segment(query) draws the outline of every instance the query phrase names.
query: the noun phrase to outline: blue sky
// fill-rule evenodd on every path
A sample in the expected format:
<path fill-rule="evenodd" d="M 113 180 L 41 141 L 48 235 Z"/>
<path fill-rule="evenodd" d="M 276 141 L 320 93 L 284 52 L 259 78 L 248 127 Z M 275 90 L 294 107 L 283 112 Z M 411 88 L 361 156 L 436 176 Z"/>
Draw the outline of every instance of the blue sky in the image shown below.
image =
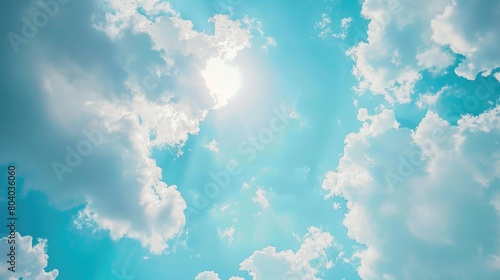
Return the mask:
<path fill-rule="evenodd" d="M 8 166 L 16 166 L 16 272 L 9 271 L 7 261 L 0 262 L 0 279 L 192 279 L 196 280 L 435 279 L 500 279 L 500 217 L 500 110 L 499 1 L 431 1 L 381 0 L 347 1 L 276 1 L 220 0 L 198 1 L 101 1 L 45 0 L 7 3 L 2 12 L 1 68 L 0 168 L 2 210 L 8 205 Z M 8 228 L 2 226 L 0 244 L 2 254 L 9 251 Z M 1 210 L 0 219 L 7 222 L 8 211 Z"/>

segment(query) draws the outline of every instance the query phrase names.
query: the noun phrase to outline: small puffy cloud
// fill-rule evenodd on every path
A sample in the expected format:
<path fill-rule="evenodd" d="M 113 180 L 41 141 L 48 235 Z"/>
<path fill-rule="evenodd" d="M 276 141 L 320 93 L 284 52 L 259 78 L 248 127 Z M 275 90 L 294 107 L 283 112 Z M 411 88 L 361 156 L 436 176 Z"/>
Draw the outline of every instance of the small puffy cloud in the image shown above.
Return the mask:
<path fill-rule="evenodd" d="M 84 47 L 97 45 L 100 52 L 87 52 L 85 56 L 76 55 L 73 37 L 59 34 L 57 29 L 48 29 L 37 37 L 41 44 L 25 51 L 29 60 L 5 60 L 13 70 L 4 79 L 21 80 L 25 83 L 14 83 L 12 90 L 19 93 L 14 96 L 0 96 L 0 103 L 5 104 L 6 113 L 19 120 L 18 128 L 13 128 L 9 136 L 2 139 L 0 164 L 15 162 L 25 167 L 20 175 L 26 178 L 24 191 L 38 190 L 46 193 L 51 203 L 62 210 L 78 206 L 82 209 L 74 223 L 79 228 L 86 226 L 108 232 L 112 239 L 131 238 L 140 241 L 141 245 L 158 254 L 168 248 L 168 242 L 182 233 L 186 220 L 184 214 L 186 203 L 175 185 L 169 185 L 162 178 L 163 171 L 152 157 L 153 150 L 160 150 L 165 147 L 181 149 L 191 135 L 198 133 L 200 124 L 214 105 L 200 71 L 213 56 L 230 63 L 241 51 L 250 47 L 250 32 L 243 22 L 219 14 L 209 19 L 216 32 L 208 33 L 197 31 L 191 21 L 182 19 L 165 1 L 130 1 L 126 3 L 114 0 L 101 5 L 84 2 L 80 6 L 68 7 L 68 14 L 86 12 L 82 20 L 66 16 L 54 18 L 60 26 L 67 26 L 67 34 L 78 34 Z M 0 127 L 12 127 L 7 119 L 0 119 Z M 37 67 L 30 67 L 34 61 Z"/>
<path fill-rule="evenodd" d="M 230 280 L 246 280 L 242 277 L 233 276 L 228 279 Z"/>
<path fill-rule="evenodd" d="M 231 244 L 233 242 L 236 231 L 236 230 L 233 225 L 232 226 L 223 230 L 222 231 L 219 227 L 217 230 L 218 232 L 218 236 L 221 238 L 226 238 L 228 242 L 228 244 Z"/>
<path fill-rule="evenodd" d="M 0 278 L 8 280 L 13 280 L 18 279 L 21 277 L 26 280 L 52 280 L 56 279 L 59 273 L 58 269 L 54 269 L 51 271 L 44 271 L 48 264 L 48 260 L 49 256 L 46 254 L 47 244 L 47 240 L 39 238 L 36 245 L 32 245 L 34 239 L 30 236 L 22 236 L 16 231 L 15 238 L 15 245 L 8 243 L 9 237 L 4 237 L 0 239 L 0 250 L 2 253 L 2 261 L 0 264 Z M 11 245 L 16 247 L 15 255 L 16 255 L 15 273 L 7 269 L 11 266 L 6 262 L 7 258 L 5 255 L 9 253 Z"/>
<path fill-rule="evenodd" d="M 219 275 L 213 271 L 206 271 L 199 273 L 195 278 L 195 280 L 220 280 Z"/>
<path fill-rule="evenodd" d="M 341 204 L 337 202 L 334 202 L 333 204 L 333 208 L 336 210 L 340 209 L 341 208 Z"/>
<path fill-rule="evenodd" d="M 217 141 L 214 139 L 212 140 L 208 143 L 209 144 L 204 145 L 204 148 L 208 149 L 210 151 L 217 153 L 219 153 L 219 149 Z"/>
<path fill-rule="evenodd" d="M 209 90 L 209 94 L 214 104 L 213 110 L 227 105 L 229 97 L 239 88 L 240 77 L 238 68 L 231 63 L 240 52 L 251 47 L 252 29 L 256 19 L 231 20 L 227 15 L 217 14 L 207 20 L 214 25 L 214 33 L 210 34 L 195 29 L 192 21 L 182 19 L 179 14 L 172 10 L 168 3 L 152 1 L 152 6 L 138 1 L 133 2 L 126 5 L 115 0 L 108 3 L 108 9 L 105 13 L 105 20 L 101 20 L 98 26 L 113 38 L 119 38 L 129 30 L 136 34 L 144 34 L 150 37 L 153 50 L 159 51 L 166 64 L 173 68 L 176 60 L 185 59 L 178 56 L 181 54 L 185 57 L 194 56 L 192 59 L 198 63 L 203 63 L 207 66 L 201 73 Z M 142 9 L 148 14 L 144 15 L 135 11 Z M 193 68 L 198 69 L 198 64 Z M 177 76 L 178 72 L 172 71 Z M 121 20 L 115 20 L 118 16 Z"/>
<path fill-rule="evenodd" d="M 266 197 L 266 191 L 264 190 L 259 186 L 258 186 L 254 197 L 251 200 L 257 203 L 264 209 L 268 208 L 270 204 L 269 203 L 268 199 Z"/>
<path fill-rule="evenodd" d="M 451 86 L 445 85 L 447 86 L 444 86 L 439 90 L 435 93 L 431 93 L 429 92 L 421 95 L 419 99 L 420 100 L 417 100 L 416 104 L 419 109 L 430 108 L 428 107 L 433 107 L 445 92 L 451 90 Z"/>
<path fill-rule="evenodd" d="M 277 251 L 275 247 L 269 246 L 261 250 L 256 251 L 248 258 L 240 264 L 240 270 L 248 271 L 249 275 L 256 280 L 296 279 L 311 280 L 320 280 L 316 275 L 321 267 L 331 267 L 328 260 L 326 250 L 332 246 L 333 242 L 333 237 L 328 233 L 314 227 L 310 227 L 299 249 L 295 253 L 291 250 Z"/>
<path fill-rule="evenodd" d="M 306 165 L 307 166 L 298 167 L 294 168 L 294 171 L 297 176 L 301 176 L 303 179 L 307 179 L 308 176 L 311 170 L 311 168 L 310 167 Z"/>
<path fill-rule="evenodd" d="M 496 261 L 500 255 L 498 205 L 500 170 L 500 115 L 500 105 L 477 116 L 465 116 L 460 119 L 457 126 L 452 126 L 434 113 L 428 112 L 415 130 L 401 128 L 397 125 L 377 125 L 377 129 L 373 129 L 373 123 L 380 118 L 387 124 L 394 122 L 393 113 L 383 112 L 374 116 L 363 115 L 364 123 L 360 131 L 347 136 L 345 149 L 336 171 L 328 172 L 323 183 L 323 188 L 328 192 L 326 197 L 340 196 L 347 200 L 347 213 L 343 222 L 348 230 L 348 236 L 357 242 L 368 246 L 355 255 L 360 261 L 358 272 L 362 279 L 404 279 L 417 274 L 421 279 L 497 279 L 500 271 Z"/>

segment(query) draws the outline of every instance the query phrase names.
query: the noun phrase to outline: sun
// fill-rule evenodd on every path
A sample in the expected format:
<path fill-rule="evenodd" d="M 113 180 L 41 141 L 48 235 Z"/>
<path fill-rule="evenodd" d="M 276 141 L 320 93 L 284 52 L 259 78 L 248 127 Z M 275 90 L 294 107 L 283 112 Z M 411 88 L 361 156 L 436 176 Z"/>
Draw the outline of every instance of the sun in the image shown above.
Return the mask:
<path fill-rule="evenodd" d="M 241 83 L 241 77 L 238 68 L 229 64 L 220 58 L 212 58 L 207 61 L 207 65 L 205 70 L 201 72 L 202 75 L 205 80 L 207 87 L 210 91 L 211 96 L 215 99 L 216 107 L 220 107 L 227 104 L 229 99 L 240 89 Z"/>

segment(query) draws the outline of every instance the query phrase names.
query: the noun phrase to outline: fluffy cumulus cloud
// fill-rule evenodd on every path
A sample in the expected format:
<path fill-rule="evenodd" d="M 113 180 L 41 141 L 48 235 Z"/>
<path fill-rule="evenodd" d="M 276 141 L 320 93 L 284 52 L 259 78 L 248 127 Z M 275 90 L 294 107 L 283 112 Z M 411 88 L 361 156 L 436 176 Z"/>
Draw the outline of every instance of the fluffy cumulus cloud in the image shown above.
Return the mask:
<path fill-rule="evenodd" d="M 266 196 L 266 192 L 262 187 L 258 186 L 254 198 L 253 196 L 252 200 L 260 205 L 262 209 L 265 209 L 269 207 L 269 202 Z"/>
<path fill-rule="evenodd" d="M 474 80 L 478 73 L 482 73 L 487 74 L 500 66 L 500 59 L 497 54 L 500 41 L 500 35 L 498 32 L 498 26 L 500 26 L 500 2 L 496 1 L 486 1 L 475 0 L 471 1 L 450 1 L 442 13 L 432 20 L 431 25 L 433 32 L 433 39 L 438 43 L 450 47 L 454 53 L 463 55 L 465 59 L 461 61 L 459 65 L 455 70 L 456 74 L 470 80 Z"/>
<path fill-rule="evenodd" d="M 210 151 L 217 153 L 219 152 L 219 149 L 217 141 L 214 139 L 212 139 L 208 144 L 204 145 L 204 148 L 208 149 Z"/>
<path fill-rule="evenodd" d="M 261 46 L 262 49 L 267 50 L 271 47 L 275 47 L 277 46 L 277 42 L 275 38 L 271 37 L 266 37 L 266 43 Z"/>
<path fill-rule="evenodd" d="M 46 253 L 47 243 L 47 239 L 38 239 L 38 243 L 33 246 L 33 238 L 30 236 L 22 236 L 16 232 L 15 241 L 16 241 L 15 245 L 16 249 L 15 251 L 16 259 L 15 272 L 10 271 L 7 269 L 11 266 L 3 260 L 0 264 L 0 279 L 12 280 L 21 278 L 28 280 L 51 280 L 56 279 L 59 273 L 58 269 L 54 269 L 51 271 L 45 271 L 45 269 L 48 264 L 48 260 L 49 256 Z M 0 250 L 3 255 L 10 252 L 10 247 L 14 244 L 9 244 L 8 240 L 14 240 L 6 237 L 0 239 Z"/>
<path fill-rule="evenodd" d="M 199 273 L 195 278 L 195 280 L 220 280 L 218 274 L 212 271 L 206 271 Z"/>
<path fill-rule="evenodd" d="M 343 18 L 341 21 L 340 27 L 341 29 L 341 33 L 335 34 L 333 34 L 334 37 L 342 39 L 345 39 L 347 35 L 348 30 L 350 26 L 351 21 L 352 23 L 352 18 L 350 17 L 346 18 Z"/>
<path fill-rule="evenodd" d="M 368 247 L 355 255 L 361 260 L 358 272 L 363 279 L 497 279 L 500 275 L 499 209 L 500 185 L 500 105 L 477 116 L 465 116 L 460 119 L 457 126 L 452 126 L 434 113 L 428 112 L 415 130 L 399 127 L 392 111 L 386 110 L 372 117 L 363 110 L 357 116 L 364 123 L 359 132 L 348 135 L 345 140 L 345 149 L 336 171 L 328 172 L 322 186 L 328 193 L 325 197 L 340 196 L 346 199 L 348 211 L 343 222 L 347 228 L 349 237 Z"/>
<path fill-rule="evenodd" d="M 323 268 L 330 269 L 332 266 L 332 262 L 328 260 L 328 251 L 334 244 L 334 238 L 327 232 L 315 227 L 310 227 L 304 236 L 300 247 L 295 253 L 291 250 L 277 251 L 275 247 L 269 246 L 261 250 L 257 250 L 249 257 L 240 263 L 240 270 L 247 271 L 253 280 L 275 280 L 279 279 L 296 280 L 320 280 L 317 276 L 319 269 Z M 196 280 L 219 280 L 218 274 L 212 271 L 205 271 L 197 275 Z M 232 276 L 228 280 L 241 280 L 245 278 L 236 276 Z"/>
<path fill-rule="evenodd" d="M 339 25 L 340 32 L 338 33 L 333 33 L 332 26 L 332 21 L 331 17 L 327 14 L 323 13 L 322 16 L 322 20 L 316 23 L 314 27 L 315 27 L 315 29 L 319 31 L 319 32 L 318 36 L 323 39 L 326 39 L 331 36 L 335 38 L 344 39 L 346 38 L 348 30 L 352 21 L 351 17 L 344 18 L 340 20 L 340 27 Z"/>
<path fill-rule="evenodd" d="M 257 250 L 248 258 L 240 264 L 240 270 L 248 271 L 253 280 L 297 279 L 306 280 L 313 280 L 320 279 L 317 277 L 318 269 L 328 265 L 327 251 L 333 244 L 333 238 L 328 232 L 324 232 L 320 229 L 311 226 L 305 236 L 300 248 L 295 253 L 291 250 L 277 251 L 275 247 L 269 246 L 261 250 Z M 317 266 L 310 264 L 314 260 Z"/>
<path fill-rule="evenodd" d="M 444 86 L 435 93 L 428 92 L 424 94 L 422 94 L 416 104 L 419 109 L 428 108 L 435 106 L 443 94 L 447 92 L 452 90 L 451 86 L 445 85 L 447 86 Z"/>
<path fill-rule="evenodd" d="M 0 98 L 10 116 L 17 120 L 17 126 L 5 119 L 0 120 L 0 125 L 12 133 L 0 140 L 1 165 L 14 161 L 24 168 L 19 175 L 26 178 L 24 192 L 34 189 L 47 193 L 52 203 L 61 209 L 85 205 L 75 222 L 78 227 L 90 226 L 95 229 L 107 230 L 113 239 L 129 237 L 138 240 L 153 252 L 160 253 L 168 247 L 168 241 L 182 232 L 185 221 L 184 212 L 186 204 L 176 186 L 169 185 L 162 180 L 162 171 L 151 156 L 152 150 L 175 146 L 180 157 L 182 147 L 190 135 L 198 133 L 200 123 L 218 102 L 216 93 L 210 92 L 201 74 L 208 60 L 215 57 L 230 63 L 242 50 L 250 47 L 250 31 L 239 22 L 222 15 L 213 17 L 211 21 L 215 26 L 215 33 L 210 35 L 195 30 L 192 22 L 182 19 L 166 2 L 154 1 L 107 1 L 105 5 L 97 5 L 92 2 L 76 3 L 66 6 L 66 11 L 53 18 L 54 24 L 65 28 L 48 28 L 16 56 L 5 56 L 4 61 L 13 68 L 4 79 L 24 81 L 8 89 L 11 93 Z M 99 50 L 87 51 L 88 46 L 100 46 Z M 76 41 L 88 44 L 83 46 L 75 45 Z M 137 9 L 144 10 L 142 14 L 136 13 Z M 20 19 L 23 11 L 17 11 Z"/>
<path fill-rule="evenodd" d="M 228 244 L 230 244 L 233 242 L 236 231 L 235 227 L 232 224 L 232 226 L 223 230 L 222 231 L 219 227 L 217 231 L 220 238 L 227 239 Z"/>
<path fill-rule="evenodd" d="M 497 1 L 466 1 L 440 0 L 436 1 L 378 0 L 365 0 L 362 7 L 362 16 L 366 17 L 369 21 L 367 42 L 361 42 L 346 52 L 356 61 L 352 72 L 359 79 L 359 92 L 371 91 L 371 93 L 384 96 L 386 100 L 392 103 L 405 103 L 410 102 L 416 83 L 422 78 L 422 72 L 427 71 L 436 75 L 444 71 L 456 62 L 459 53 L 465 57 L 454 71 L 457 75 L 470 79 L 474 79 L 478 73 L 489 74 L 491 70 L 500 66 L 500 61 L 495 54 L 495 48 L 500 42 L 500 38 L 496 30 L 500 19 L 499 15 L 500 5 Z"/>

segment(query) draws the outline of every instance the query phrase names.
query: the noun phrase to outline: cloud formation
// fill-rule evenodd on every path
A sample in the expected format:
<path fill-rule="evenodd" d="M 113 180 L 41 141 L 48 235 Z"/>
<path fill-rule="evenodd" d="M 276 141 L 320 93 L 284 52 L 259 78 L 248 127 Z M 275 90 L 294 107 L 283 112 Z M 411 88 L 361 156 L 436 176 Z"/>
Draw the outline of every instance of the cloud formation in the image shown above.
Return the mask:
<path fill-rule="evenodd" d="M 360 131 L 346 136 L 344 152 L 336 171 L 328 172 L 322 186 L 328 193 L 325 197 L 340 196 L 346 199 L 348 211 L 343 222 L 347 228 L 349 237 L 361 244 L 365 244 L 368 249 L 359 251 L 356 256 L 362 261 L 357 271 L 363 279 L 410 279 L 417 275 L 423 279 L 442 279 L 458 277 L 462 279 L 496 279 L 500 273 L 499 258 L 500 254 L 498 208 L 500 169 L 499 139 L 500 133 L 500 105 L 477 116 L 465 116 L 460 119 L 457 126 L 452 126 L 434 113 L 429 112 L 414 131 L 399 127 L 392 111 L 386 110 L 373 117 L 361 112 L 357 117 L 364 123 Z"/>
<path fill-rule="evenodd" d="M 322 267 L 326 267 L 328 263 L 327 251 L 333 244 L 333 237 L 327 232 L 325 232 L 318 228 L 310 227 L 299 249 L 295 253 L 291 250 L 277 251 L 275 247 L 269 246 L 261 250 L 257 250 L 240 264 L 240 270 L 248 271 L 249 275 L 255 280 L 295 279 L 312 280 L 317 280 L 318 269 Z M 312 266 L 312 261 L 316 262 L 318 266 Z"/>
<path fill-rule="evenodd" d="M 162 178 L 162 171 L 151 155 L 153 150 L 171 146 L 181 155 L 181 149 L 189 136 L 199 132 L 199 125 L 217 101 L 213 99 L 201 76 L 201 71 L 212 56 L 231 61 L 243 50 L 250 47 L 250 31 L 239 21 L 234 21 L 223 15 L 214 16 L 210 21 L 215 27 L 215 33 L 211 35 L 196 31 L 192 22 L 181 18 L 166 2 L 155 1 L 109 2 L 106 6 L 92 3 L 76 3 L 65 6 L 67 10 L 51 20 L 63 29 L 49 28 L 21 52 L 18 57 L 5 56 L 5 61 L 12 69 L 4 79 L 24 81 L 8 89 L 12 94 L 1 96 L 1 103 L 6 105 L 6 113 L 18 120 L 15 127 L 6 119 L 0 120 L 1 127 L 11 130 L 10 136 L 0 139 L 2 158 L 0 164 L 14 162 L 24 167 L 19 175 L 26 179 L 23 191 L 40 190 L 48 194 L 50 202 L 62 210 L 81 205 L 86 205 L 75 222 L 76 226 L 108 231 L 113 240 L 125 237 L 137 239 L 154 253 L 162 253 L 168 246 L 167 242 L 184 231 L 186 203 L 175 185 L 168 185 Z M 74 45 L 75 36 L 87 46 L 101 45 L 100 51 L 72 53 L 83 47 Z M 138 8 L 145 9 L 143 15 L 136 12 Z M 69 19 L 73 24 L 65 24 Z"/>
<path fill-rule="evenodd" d="M 220 280 L 218 274 L 212 271 L 206 271 L 199 273 L 195 278 L 195 280 Z"/>
<path fill-rule="evenodd" d="M 500 67 L 500 59 L 495 54 L 495 48 L 500 42 L 500 38 L 496 29 L 499 24 L 500 3 L 493 1 L 458 1 L 446 0 L 417 2 L 404 0 L 368 0 L 363 2 L 361 14 L 369 20 L 367 42 L 360 42 L 347 52 L 355 61 L 353 73 L 359 81 L 358 91 L 362 92 L 369 91 L 373 94 L 383 95 L 389 103 L 406 103 L 410 102 L 416 83 L 421 80 L 423 72 L 427 71 L 435 75 L 440 74 L 454 64 L 460 54 L 465 57 L 455 69 L 455 74 L 473 81 L 479 72 L 487 76 L 493 69 Z"/>
<path fill-rule="evenodd" d="M 46 254 L 47 246 L 47 240 L 39 238 L 36 245 L 33 246 L 33 238 L 30 236 L 21 236 L 17 231 L 15 235 L 16 259 L 15 272 L 10 271 L 7 269 L 11 266 L 3 260 L 0 264 L 0 278 L 8 280 L 12 280 L 21 278 L 28 280 L 55 280 L 59 274 L 58 268 L 51 271 L 44 271 L 48 264 L 48 260 L 49 256 Z M 0 250 L 3 254 L 10 251 L 10 247 L 13 245 L 8 242 L 9 238 L 5 237 L 0 239 Z"/>

